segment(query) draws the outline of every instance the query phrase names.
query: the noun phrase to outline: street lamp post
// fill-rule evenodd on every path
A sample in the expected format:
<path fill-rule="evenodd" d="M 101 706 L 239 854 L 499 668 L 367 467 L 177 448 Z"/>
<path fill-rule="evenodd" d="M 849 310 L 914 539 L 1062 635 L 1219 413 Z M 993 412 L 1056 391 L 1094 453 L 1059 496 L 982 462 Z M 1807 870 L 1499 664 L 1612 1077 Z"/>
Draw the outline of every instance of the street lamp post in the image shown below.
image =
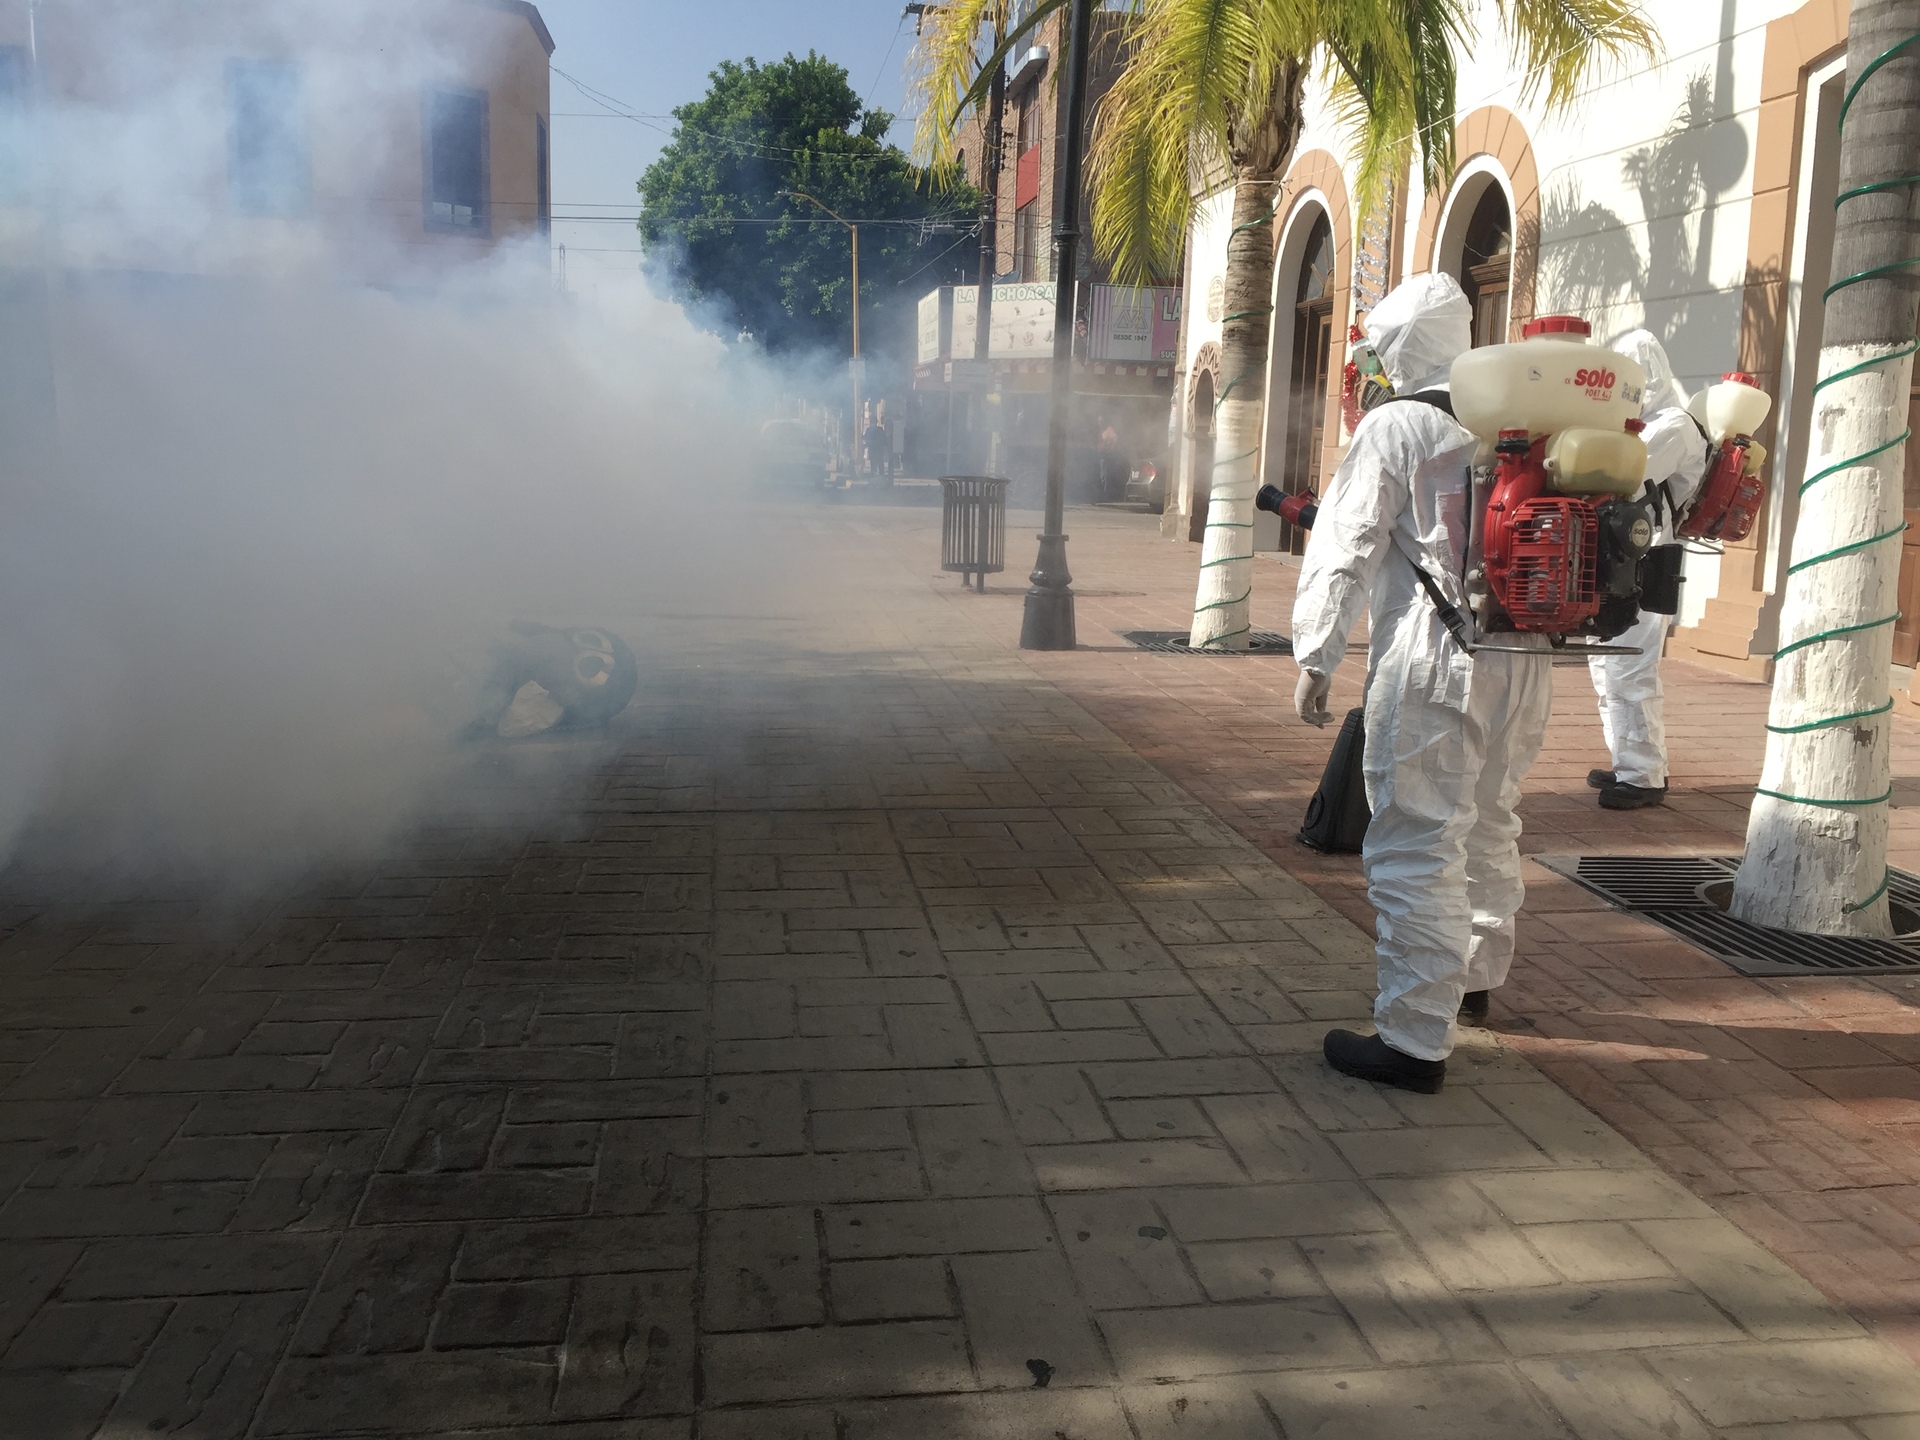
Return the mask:
<path fill-rule="evenodd" d="M 1074 600 L 1066 557 L 1066 535 L 1062 532 L 1070 407 L 1086 96 L 1092 0 L 1071 0 L 1065 135 L 1059 196 L 1063 208 L 1055 227 L 1056 306 L 1045 518 L 1030 590 L 1026 594 L 1020 643 L 1022 649 L 1070 650 L 1076 647 Z"/>
<path fill-rule="evenodd" d="M 859 449 L 862 439 L 862 408 L 863 364 L 860 347 L 859 242 L 859 224 L 846 220 L 810 194 L 796 190 L 787 192 L 796 198 L 806 200 L 849 229 L 851 236 L 852 266 L 852 359 L 850 370 L 852 384 L 853 416 L 850 458 L 855 474 L 859 469 Z"/>

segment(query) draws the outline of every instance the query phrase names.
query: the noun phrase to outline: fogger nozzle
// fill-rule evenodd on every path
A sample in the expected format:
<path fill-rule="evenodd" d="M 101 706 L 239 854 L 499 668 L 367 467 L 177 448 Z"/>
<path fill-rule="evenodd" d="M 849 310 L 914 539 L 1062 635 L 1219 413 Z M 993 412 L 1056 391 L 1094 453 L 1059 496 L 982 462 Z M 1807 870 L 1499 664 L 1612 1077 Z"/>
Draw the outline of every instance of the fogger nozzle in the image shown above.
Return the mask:
<path fill-rule="evenodd" d="M 1268 484 L 1261 487 L 1255 497 L 1256 508 L 1276 515 L 1290 523 L 1309 530 L 1313 527 L 1317 514 L 1317 497 L 1310 492 L 1288 495 L 1275 485 Z"/>

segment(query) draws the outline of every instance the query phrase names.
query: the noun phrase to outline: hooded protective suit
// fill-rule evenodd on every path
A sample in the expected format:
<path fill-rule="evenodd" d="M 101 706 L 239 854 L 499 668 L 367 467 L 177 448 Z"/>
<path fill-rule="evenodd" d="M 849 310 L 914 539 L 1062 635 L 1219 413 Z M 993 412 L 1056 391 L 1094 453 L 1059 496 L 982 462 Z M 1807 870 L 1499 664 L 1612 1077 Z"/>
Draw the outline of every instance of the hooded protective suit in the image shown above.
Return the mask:
<path fill-rule="evenodd" d="M 1303 562 L 1292 621 L 1294 653 L 1303 670 L 1326 674 L 1338 665 L 1363 605 L 1371 616 L 1364 770 L 1372 816 L 1362 853 L 1377 916 L 1377 1033 L 1397 1051 L 1431 1061 L 1448 1056 L 1462 994 L 1503 984 L 1514 950 L 1513 920 L 1523 900 L 1515 809 L 1522 779 L 1541 747 L 1552 699 L 1549 657 L 1461 650 L 1420 587 L 1411 560 L 1417 560 L 1453 604 L 1463 608 L 1469 474 L 1478 441 L 1436 406 L 1404 400 L 1369 412 L 1323 497 Z M 1451 361 L 1471 345 L 1471 307 L 1457 283 L 1446 275 L 1422 275 L 1399 286 L 1369 316 L 1368 332 L 1399 396 L 1445 387 Z"/>
<path fill-rule="evenodd" d="M 1640 650 L 1640 654 L 1592 656 L 1589 666 L 1616 781 L 1636 787 L 1657 790 L 1667 785 L 1663 689 L 1658 669 L 1670 616 L 1642 611 L 1635 625 L 1612 643 Z M 1677 513 L 1685 510 L 1703 481 L 1709 450 L 1700 430 L 1684 408 L 1688 398 L 1674 377 L 1669 359 L 1657 338 L 1642 328 L 1615 340 L 1611 347 L 1639 362 L 1647 376 L 1641 415 L 1646 427 L 1641 436 L 1648 446 L 1648 487 L 1661 502 L 1655 537 L 1658 543 L 1671 542 Z"/>

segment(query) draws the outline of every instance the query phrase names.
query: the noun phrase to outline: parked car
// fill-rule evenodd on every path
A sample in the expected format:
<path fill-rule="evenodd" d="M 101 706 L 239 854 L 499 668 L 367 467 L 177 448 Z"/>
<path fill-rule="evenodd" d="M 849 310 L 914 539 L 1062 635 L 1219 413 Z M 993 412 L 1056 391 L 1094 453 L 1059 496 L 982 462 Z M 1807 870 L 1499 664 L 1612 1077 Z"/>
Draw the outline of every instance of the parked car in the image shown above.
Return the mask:
<path fill-rule="evenodd" d="M 1166 479 L 1161 467 L 1162 462 L 1143 458 L 1132 470 L 1125 487 L 1125 497 L 1127 501 L 1146 505 L 1151 513 L 1164 513 L 1166 501 Z"/>

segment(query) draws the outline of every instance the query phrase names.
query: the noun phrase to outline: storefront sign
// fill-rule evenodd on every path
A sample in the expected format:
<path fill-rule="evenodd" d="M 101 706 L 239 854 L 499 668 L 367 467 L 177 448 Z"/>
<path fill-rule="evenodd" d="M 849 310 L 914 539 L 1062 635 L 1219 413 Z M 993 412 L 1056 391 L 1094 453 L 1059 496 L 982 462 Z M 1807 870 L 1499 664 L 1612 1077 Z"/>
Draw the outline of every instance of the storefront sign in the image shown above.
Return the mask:
<path fill-rule="evenodd" d="M 1089 316 L 1090 360 L 1164 363 L 1176 360 L 1181 297 L 1181 291 L 1174 287 L 1136 287 L 1093 285 Z"/>
<path fill-rule="evenodd" d="M 997 283 L 993 289 L 989 355 L 993 359 L 1047 358 L 1052 352 L 1056 287 L 1051 283 L 1019 283 Z M 973 355 L 977 320 L 978 286 L 953 286 L 952 355 L 967 356 Z"/>
<path fill-rule="evenodd" d="M 952 298 L 952 287 L 941 287 L 930 292 L 921 298 L 918 305 L 917 328 L 917 363 L 926 364 L 939 360 L 949 353 L 949 340 L 951 332 Z"/>

